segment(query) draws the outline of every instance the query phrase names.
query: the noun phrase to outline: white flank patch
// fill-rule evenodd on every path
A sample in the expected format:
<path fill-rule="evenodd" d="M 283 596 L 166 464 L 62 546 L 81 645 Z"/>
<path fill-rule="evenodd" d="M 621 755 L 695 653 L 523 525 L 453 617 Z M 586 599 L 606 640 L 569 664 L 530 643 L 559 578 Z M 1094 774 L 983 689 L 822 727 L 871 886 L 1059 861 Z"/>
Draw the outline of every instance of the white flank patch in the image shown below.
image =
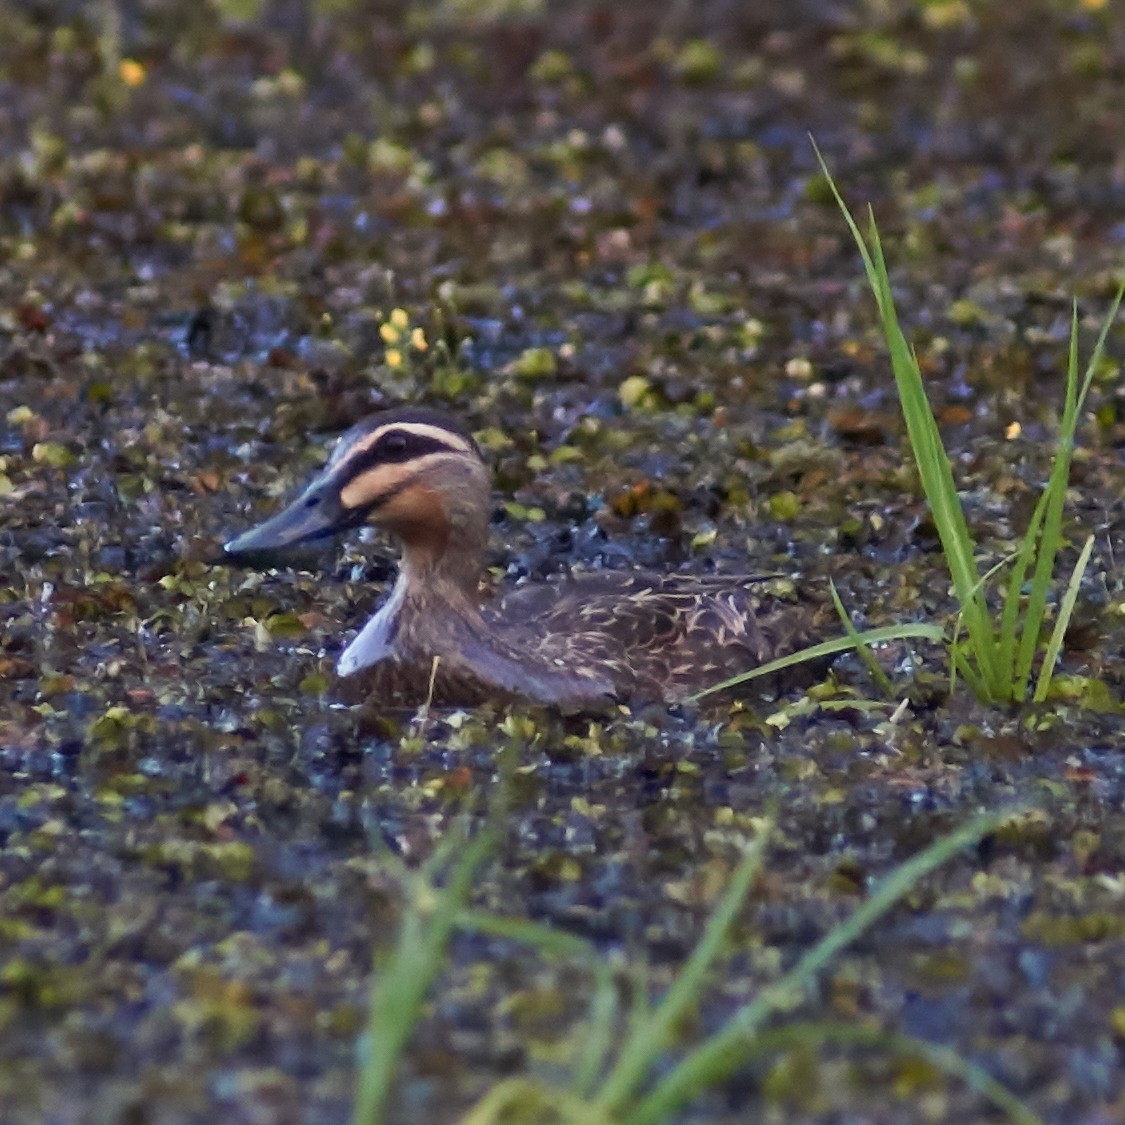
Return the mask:
<path fill-rule="evenodd" d="M 405 596 L 405 586 L 401 578 L 396 583 L 389 598 L 349 644 L 338 660 L 337 671 L 340 676 L 347 676 L 375 664 L 389 656 L 393 650 L 393 626 Z"/>

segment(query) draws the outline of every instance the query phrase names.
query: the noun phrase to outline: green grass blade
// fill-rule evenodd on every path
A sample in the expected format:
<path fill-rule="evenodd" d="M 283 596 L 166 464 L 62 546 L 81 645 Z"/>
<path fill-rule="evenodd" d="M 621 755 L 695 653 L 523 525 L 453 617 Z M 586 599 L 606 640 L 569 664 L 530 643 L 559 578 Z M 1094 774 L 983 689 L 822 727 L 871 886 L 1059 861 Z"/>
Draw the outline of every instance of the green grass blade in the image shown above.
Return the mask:
<path fill-rule="evenodd" d="M 1063 597 L 1052 634 L 1046 647 L 1034 696 L 1034 702 L 1040 703 L 1046 700 L 1055 666 L 1076 602 L 1082 579 L 1090 559 L 1094 543 L 1094 535 L 1089 535 L 1086 540 Z"/>
<path fill-rule="evenodd" d="M 983 677 L 993 691 L 998 681 L 995 666 L 992 622 L 981 590 L 979 569 L 975 559 L 975 545 L 968 528 L 953 478 L 950 463 L 928 400 L 917 361 L 907 347 L 895 318 L 893 304 L 889 304 L 884 330 L 890 344 L 892 364 L 911 447 L 945 555 L 974 656 Z M 885 289 L 887 302 L 891 303 L 890 284 L 883 267 L 881 282 Z M 873 226 L 872 238 L 879 237 Z"/>
<path fill-rule="evenodd" d="M 905 1034 L 872 1027 L 823 1021 L 808 1021 L 768 1030 L 743 1045 L 744 1058 L 795 1047 L 821 1046 L 827 1044 L 846 1046 L 873 1047 L 923 1059 L 934 1067 L 958 1079 L 1006 1115 L 1016 1125 L 1043 1125 L 1041 1118 L 982 1067 L 965 1058 L 949 1047 Z"/>
<path fill-rule="evenodd" d="M 1035 653 L 1038 647 L 1057 554 L 1061 541 L 1062 515 L 1069 476 L 1070 461 L 1077 422 L 1078 350 L 1077 304 L 1072 306 L 1071 328 L 1069 339 L 1065 405 L 1056 454 L 1045 491 L 1046 505 L 1040 541 L 1025 611 L 1025 624 L 1018 651 L 1015 679 L 1017 698 L 1025 698 Z"/>
<path fill-rule="evenodd" d="M 1118 316 L 1125 292 L 1125 283 L 1119 288 L 1103 323 L 1079 388 L 1078 381 L 1078 330 L 1077 305 L 1073 305 L 1068 353 L 1066 398 L 1057 451 L 1046 490 L 1049 498 L 1026 614 L 1027 621 L 1018 654 L 1017 681 L 1021 699 L 1025 696 L 1044 616 L 1049 587 L 1062 537 L 1061 532 L 1062 514 L 1080 414 L 1104 353 L 1108 335 Z"/>
<path fill-rule="evenodd" d="M 606 1065 L 612 1054 L 620 1007 L 616 990 L 607 966 L 603 963 L 604 974 L 600 973 L 596 980 L 595 993 L 590 1002 L 585 1035 L 585 1045 L 574 1068 L 571 1087 L 576 1096 L 583 1099 L 589 1099 Z"/>
<path fill-rule="evenodd" d="M 449 875 L 447 884 L 439 890 L 419 879 L 413 900 L 407 903 L 393 954 L 387 967 L 377 975 L 371 990 L 370 1012 L 366 1034 L 366 1057 L 360 1071 L 352 1125 L 379 1125 L 403 1049 L 418 1020 L 423 1001 L 444 962 L 448 943 L 458 916 L 470 892 L 477 871 L 495 847 L 495 832 L 488 828 L 464 846 Z"/>
<path fill-rule="evenodd" d="M 477 1104 L 458 1120 L 460 1125 L 516 1125 L 549 1122 L 553 1125 L 618 1125 L 618 1123 L 596 1112 L 590 1104 L 564 1091 L 549 1086 L 534 1079 L 518 1076 L 503 1081 L 492 1087 Z"/>
<path fill-rule="evenodd" d="M 1080 411 L 1104 355 L 1109 333 L 1116 322 L 1120 309 L 1125 298 L 1125 281 L 1119 287 L 1110 308 L 1102 324 L 1089 361 L 1086 368 L 1082 387 L 1075 407 Z"/>
<path fill-rule="evenodd" d="M 602 954 L 593 943 L 577 936 L 531 920 L 510 917 L 472 908 L 462 908 L 456 917 L 456 925 L 461 929 L 507 940 L 532 948 L 548 956 L 578 960 L 595 972 L 610 972 Z"/>
<path fill-rule="evenodd" d="M 534 949 L 545 955 L 580 961 L 594 975 L 595 987 L 588 1014 L 583 1047 L 576 1068 L 571 1090 L 579 1097 L 587 1097 L 612 1050 L 618 1005 L 611 967 L 597 947 L 582 938 L 532 921 L 499 916 L 469 908 L 462 910 L 457 919 L 459 928 L 512 941 Z"/>
<path fill-rule="evenodd" d="M 808 647 L 735 676 L 685 698 L 685 702 L 695 702 L 707 696 L 802 663 L 816 660 L 855 648 L 855 641 L 848 635 Z M 885 626 L 859 632 L 856 638 L 863 644 L 868 645 L 893 640 L 916 638 L 940 641 L 944 640 L 944 631 L 940 627 L 921 623 L 907 623 L 902 625 Z"/>
<path fill-rule="evenodd" d="M 611 1117 L 628 1103 L 665 1050 L 675 1024 L 698 1000 L 704 977 L 721 951 L 731 926 L 761 869 L 772 826 L 768 823 L 750 843 L 731 877 L 730 884 L 711 915 L 701 938 L 665 995 L 643 1024 L 635 1027 L 622 1046 L 615 1064 L 594 1098 L 594 1104 L 601 1113 Z"/>
<path fill-rule="evenodd" d="M 1014 560 L 1013 568 L 1007 585 L 999 632 L 999 662 L 1002 668 L 1007 669 L 1012 686 L 1013 699 L 1023 699 L 1023 693 L 1019 691 L 1019 676 L 1016 662 L 1017 640 L 1021 638 L 1021 621 L 1024 636 L 1028 631 L 1028 619 L 1025 613 L 1021 618 L 1020 611 L 1024 583 L 1036 551 L 1050 495 L 1049 490 L 1045 488 L 1039 498 Z M 1036 636 L 1038 632 L 1038 623 L 1034 631 Z"/>
<path fill-rule="evenodd" d="M 979 699 L 989 699 L 989 691 L 988 686 L 971 663 L 963 644 L 954 649 L 950 649 L 951 669 L 951 695 L 955 684 L 955 677 L 958 673 L 966 683 L 974 696 Z"/>
<path fill-rule="evenodd" d="M 851 641 L 856 652 L 865 665 L 880 691 L 889 699 L 894 698 L 894 689 L 889 678 L 875 658 L 870 646 L 862 639 L 840 597 L 834 582 L 830 578 L 829 585 L 833 603 L 847 636 Z"/>
<path fill-rule="evenodd" d="M 908 432 L 908 437 L 950 571 L 972 650 L 980 668 L 980 678 L 992 692 L 1002 683 L 996 665 L 995 641 L 990 616 L 982 593 L 978 589 L 979 571 L 975 559 L 975 547 L 957 494 L 950 463 L 925 392 L 920 369 L 899 325 L 881 240 L 870 207 L 868 240 L 864 237 L 837 188 L 814 141 L 814 148 L 822 171 L 861 254 L 870 286 L 874 293 Z"/>
<path fill-rule="evenodd" d="M 847 920 L 833 928 L 792 969 L 735 1014 L 723 1028 L 682 1059 L 624 1119 L 624 1125 L 655 1125 L 671 1116 L 694 1095 L 729 1072 L 743 1056 L 743 1043 L 757 1034 L 766 1020 L 777 1010 L 800 998 L 815 976 L 836 955 L 912 890 L 918 881 L 968 845 L 976 842 L 1008 820 L 1018 809 L 982 813 L 954 831 L 930 844 L 921 852 L 897 867 L 877 885 L 870 897 Z"/>

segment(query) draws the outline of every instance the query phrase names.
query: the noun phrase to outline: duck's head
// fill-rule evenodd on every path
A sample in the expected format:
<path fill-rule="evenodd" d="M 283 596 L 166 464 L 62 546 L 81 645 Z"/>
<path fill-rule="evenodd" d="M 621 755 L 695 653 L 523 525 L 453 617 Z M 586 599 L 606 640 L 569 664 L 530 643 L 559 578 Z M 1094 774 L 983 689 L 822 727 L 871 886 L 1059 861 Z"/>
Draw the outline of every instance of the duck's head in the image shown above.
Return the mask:
<path fill-rule="evenodd" d="M 459 553 L 471 568 L 478 568 L 487 536 L 490 479 L 478 445 L 464 426 L 441 412 L 408 407 L 373 415 L 348 431 L 339 440 L 325 467 L 287 507 L 261 524 L 233 538 L 223 546 L 226 556 L 241 556 L 281 551 L 371 522 L 390 531 L 403 542 L 405 567 L 431 567 L 448 554 Z"/>

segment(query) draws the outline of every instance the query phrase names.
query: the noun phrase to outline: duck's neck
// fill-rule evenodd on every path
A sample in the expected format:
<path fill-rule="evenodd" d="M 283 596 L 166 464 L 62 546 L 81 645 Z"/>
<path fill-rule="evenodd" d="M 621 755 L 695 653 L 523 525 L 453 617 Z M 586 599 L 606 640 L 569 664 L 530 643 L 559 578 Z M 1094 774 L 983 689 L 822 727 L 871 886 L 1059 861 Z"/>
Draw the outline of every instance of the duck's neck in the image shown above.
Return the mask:
<path fill-rule="evenodd" d="M 389 597 L 343 652 L 337 666 L 340 674 L 346 676 L 377 663 L 395 652 L 404 631 L 409 634 L 420 621 L 437 622 L 445 628 L 452 622 L 479 623 L 478 588 L 483 565 L 486 531 L 471 538 L 451 536 L 445 550 L 439 550 L 435 541 L 405 540 L 399 574 Z"/>
<path fill-rule="evenodd" d="M 487 526 L 477 518 L 451 519 L 441 527 L 440 533 L 403 537 L 403 549 L 398 584 L 405 598 L 439 599 L 443 601 L 476 605 L 487 544 Z"/>

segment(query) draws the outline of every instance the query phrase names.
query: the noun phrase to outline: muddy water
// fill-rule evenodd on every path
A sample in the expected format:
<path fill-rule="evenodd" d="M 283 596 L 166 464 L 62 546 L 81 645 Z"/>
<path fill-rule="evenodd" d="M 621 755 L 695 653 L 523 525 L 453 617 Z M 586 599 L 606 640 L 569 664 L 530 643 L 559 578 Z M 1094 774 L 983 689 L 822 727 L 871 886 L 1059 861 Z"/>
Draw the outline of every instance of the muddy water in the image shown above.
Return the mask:
<path fill-rule="evenodd" d="M 1073 294 L 1089 337 L 1115 288 L 1125 236 L 1120 119 L 1125 32 L 1110 4 L 967 6 L 683 5 L 629 13 L 585 2 L 510 15 L 458 5 L 198 6 L 156 2 L 121 12 L 22 8 L 5 13 L 0 149 L 0 1018 L 0 1104 L 5 1122 L 339 1122 L 349 1109 L 371 957 L 392 935 L 400 893 L 379 848 L 420 861 L 456 811 L 494 788 L 499 751 L 514 745 L 522 762 L 507 839 L 479 889 L 481 904 L 554 924 L 651 964 L 657 982 L 683 960 L 736 857 L 731 840 L 780 797 L 781 825 L 768 876 L 740 923 L 740 954 L 703 1006 L 707 1028 L 855 906 L 872 879 L 978 808 L 1034 799 L 1043 810 L 947 868 L 831 970 L 806 1015 L 866 1022 L 953 1046 L 988 1068 L 1050 1122 L 1114 1121 L 1124 1098 L 1119 1061 L 1125 735 L 1121 731 L 1120 331 L 1092 391 L 1074 478 L 1071 536 L 1098 535 L 1059 699 L 1034 712 L 990 710 L 948 690 L 941 652 L 893 648 L 880 655 L 912 710 L 892 729 L 885 710 L 824 711 L 816 700 L 877 694 L 859 663 L 844 658 L 819 694 L 721 701 L 702 712 L 650 709 L 591 722 L 528 709 L 403 717 L 340 701 L 333 660 L 393 573 L 389 545 L 360 536 L 277 572 L 213 566 L 220 541 L 271 511 L 321 462 L 332 436 L 375 407 L 412 400 L 453 409 L 479 433 L 497 475 L 492 564 L 499 579 L 636 564 L 690 572 L 776 570 L 821 591 L 830 575 L 861 623 L 948 619 L 948 580 L 902 444 L 892 384 L 853 247 L 815 167 L 810 131 L 850 200 L 876 206 L 902 313 L 918 352 L 985 559 L 1009 553 L 1049 466 Z M 450 1120 L 499 1077 L 579 1049 L 584 980 L 508 947 L 464 940 L 401 1073 L 400 1120 Z M 924 1068 L 876 1052 L 760 1060 L 693 1110 L 690 1121 L 779 1120 L 977 1120 L 976 1096 Z"/>

